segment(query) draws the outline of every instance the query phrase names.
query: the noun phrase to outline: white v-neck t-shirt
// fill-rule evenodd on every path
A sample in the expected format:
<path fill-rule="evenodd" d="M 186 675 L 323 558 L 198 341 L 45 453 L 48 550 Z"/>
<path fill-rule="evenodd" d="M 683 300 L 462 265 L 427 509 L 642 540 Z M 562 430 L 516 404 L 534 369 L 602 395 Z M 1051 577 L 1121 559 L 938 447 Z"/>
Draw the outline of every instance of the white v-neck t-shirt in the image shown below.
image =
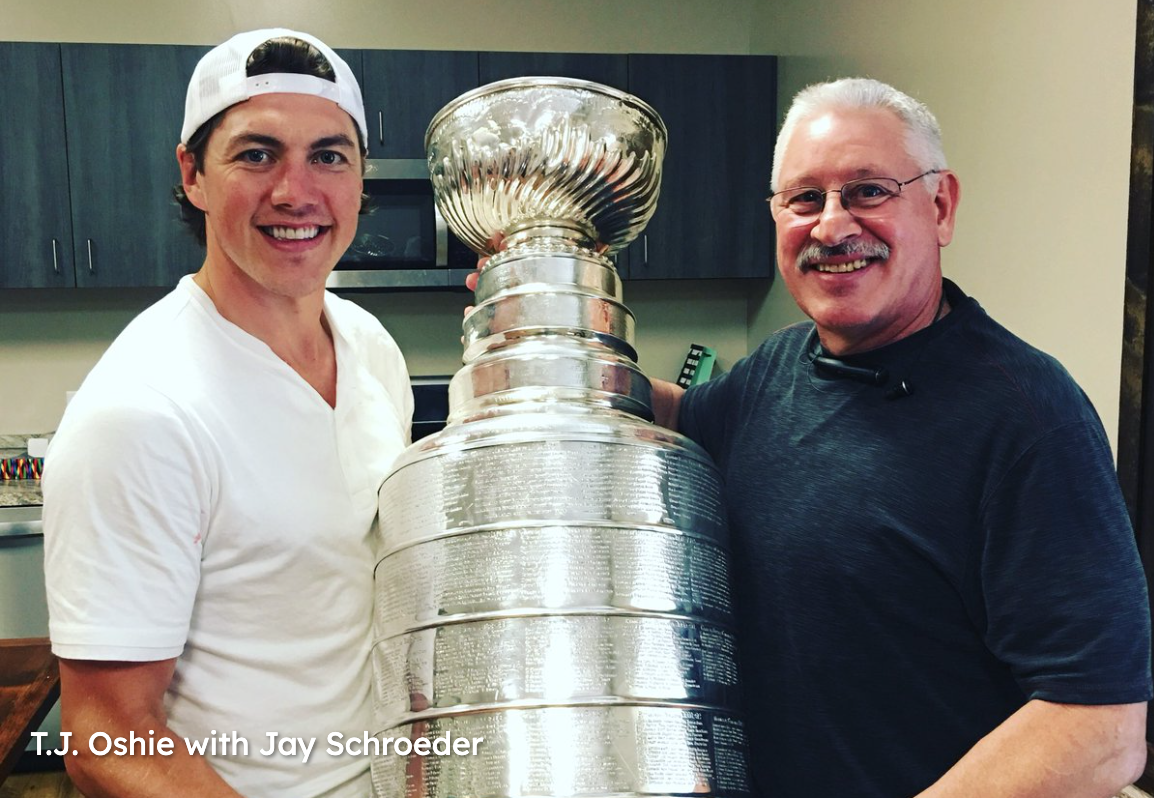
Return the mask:
<path fill-rule="evenodd" d="M 63 659 L 153 661 L 178 658 L 165 702 L 170 728 L 192 741 L 217 740 L 210 763 L 235 789 L 248 796 L 368 795 L 368 758 L 327 753 L 329 734 L 359 737 L 371 729 L 370 653 L 378 489 L 391 464 L 408 441 L 413 397 L 403 357 L 376 318 L 350 302 L 326 293 L 324 310 L 333 334 L 337 363 L 337 400 L 335 409 L 265 344 L 224 319 L 189 275 L 174 291 L 138 316 L 113 343 L 73 399 L 49 450 L 43 483 L 46 577 L 53 651 Z M 314 739 L 306 764 L 303 748 Z"/>

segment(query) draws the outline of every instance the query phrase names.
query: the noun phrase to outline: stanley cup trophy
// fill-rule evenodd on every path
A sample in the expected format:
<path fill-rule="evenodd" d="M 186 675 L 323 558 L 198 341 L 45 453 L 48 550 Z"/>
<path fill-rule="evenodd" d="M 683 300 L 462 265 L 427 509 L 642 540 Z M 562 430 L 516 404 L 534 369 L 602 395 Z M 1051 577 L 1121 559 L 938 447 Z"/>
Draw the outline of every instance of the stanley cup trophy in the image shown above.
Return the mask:
<path fill-rule="evenodd" d="M 621 302 L 621 283 L 607 255 L 632 241 L 654 212 L 667 133 L 655 110 L 631 95 L 598 84 L 557 78 L 523 78 L 490 84 L 457 98 L 434 118 L 425 138 L 436 201 L 453 232 L 479 252 L 492 255 L 479 277 L 475 307 L 464 322 L 464 366 L 451 381 L 449 426 L 405 450 L 380 490 L 382 557 L 375 572 L 374 708 L 378 741 L 393 743 L 372 759 L 373 792 L 382 798 L 500 798 L 504 796 L 748 796 L 744 726 L 737 715 L 736 657 L 728 583 L 727 535 L 718 473 L 706 454 L 685 437 L 653 425 L 649 382 L 634 361 L 633 316 Z"/>

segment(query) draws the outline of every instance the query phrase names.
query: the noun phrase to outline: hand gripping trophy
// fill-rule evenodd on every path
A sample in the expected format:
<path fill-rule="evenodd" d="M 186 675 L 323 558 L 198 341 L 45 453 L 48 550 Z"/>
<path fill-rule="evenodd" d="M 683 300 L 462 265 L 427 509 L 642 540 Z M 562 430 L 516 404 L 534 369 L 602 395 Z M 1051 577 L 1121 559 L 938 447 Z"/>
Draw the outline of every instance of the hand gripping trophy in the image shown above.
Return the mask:
<path fill-rule="evenodd" d="M 743 724 L 735 709 L 738 695 L 728 576 L 727 536 L 718 474 L 706 454 L 688 439 L 651 424 L 650 384 L 635 362 L 632 313 L 621 303 L 621 282 L 608 255 L 633 241 L 655 210 L 667 133 L 655 110 L 633 96 L 599 84 L 556 78 L 522 78 L 483 86 L 454 100 L 434 117 L 425 140 L 437 205 L 454 232 L 477 251 L 492 256 L 478 278 L 476 306 L 464 321 L 464 366 L 451 381 L 449 426 L 405 450 L 380 490 L 382 556 L 375 573 L 374 701 L 378 738 L 394 744 L 372 760 L 374 792 L 383 798 L 542 796 L 749 796 Z"/>

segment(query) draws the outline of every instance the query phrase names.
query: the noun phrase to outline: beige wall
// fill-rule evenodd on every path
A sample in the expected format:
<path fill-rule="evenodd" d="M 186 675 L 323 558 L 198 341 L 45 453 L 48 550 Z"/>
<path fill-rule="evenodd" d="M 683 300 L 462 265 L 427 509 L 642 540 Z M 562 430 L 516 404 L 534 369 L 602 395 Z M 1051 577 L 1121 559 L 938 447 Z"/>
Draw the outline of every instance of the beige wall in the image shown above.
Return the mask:
<path fill-rule="evenodd" d="M 783 104 L 806 83 L 859 73 L 892 83 L 929 104 L 943 126 L 947 156 L 962 180 L 963 196 L 954 244 L 946 250 L 945 271 L 1010 330 L 1060 359 L 1090 395 L 1115 445 L 1117 438 L 1122 313 L 1136 5 L 1134 0 L 948 0 L 884 0 L 851 4 L 838 0 L 778 0 L 758 6 L 752 50 L 783 54 L 779 86 Z M 751 336 L 755 338 L 778 323 L 773 301 L 753 319 Z"/>
<path fill-rule="evenodd" d="M 399 0 L 317 2 L 313 0 L 164 2 L 53 0 L 32 4 L 0 0 L 0 40 L 216 44 L 238 30 L 271 25 L 304 28 L 335 46 L 419 49 L 469 49 L 620 52 L 749 53 L 754 0 L 726 0 L 724 15 L 713 0 Z M 0 433 L 54 430 L 63 409 L 64 391 L 75 388 L 119 330 L 160 292 L 136 291 L 0 291 L 0 386 L 5 386 L 5 401 L 0 407 Z M 641 366 L 656 377 L 675 378 L 691 342 L 717 347 L 723 367 L 747 352 L 747 307 L 765 294 L 765 283 L 709 281 L 702 283 L 630 284 L 625 299 L 637 317 Z M 356 300 L 378 315 L 399 341 L 414 374 L 450 374 L 459 366 L 461 311 L 468 297 L 462 293 L 359 294 Z M 173 120 L 175 141 L 180 120 Z"/>
<path fill-rule="evenodd" d="M 315 34 L 332 46 L 375 48 L 611 52 L 748 53 L 752 34 L 750 23 L 759 5 L 755 0 L 593 0 L 327 0 L 151 0 L 47 0 L 31 4 L 15 0 L 0 0 L 0 40 L 214 44 L 243 29 L 272 26 L 294 27 Z"/>

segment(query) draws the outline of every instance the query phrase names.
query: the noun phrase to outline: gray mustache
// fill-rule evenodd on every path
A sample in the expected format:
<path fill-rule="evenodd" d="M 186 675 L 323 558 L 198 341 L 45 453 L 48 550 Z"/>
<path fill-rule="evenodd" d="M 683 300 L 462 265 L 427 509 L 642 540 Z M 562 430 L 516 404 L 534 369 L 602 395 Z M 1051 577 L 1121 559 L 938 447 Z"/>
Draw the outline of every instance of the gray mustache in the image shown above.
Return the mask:
<path fill-rule="evenodd" d="M 858 258 L 865 258 L 888 259 L 890 252 L 889 246 L 879 242 L 854 241 L 830 247 L 818 244 L 809 244 L 797 257 L 796 266 L 800 270 L 837 256 L 848 256 Z"/>

